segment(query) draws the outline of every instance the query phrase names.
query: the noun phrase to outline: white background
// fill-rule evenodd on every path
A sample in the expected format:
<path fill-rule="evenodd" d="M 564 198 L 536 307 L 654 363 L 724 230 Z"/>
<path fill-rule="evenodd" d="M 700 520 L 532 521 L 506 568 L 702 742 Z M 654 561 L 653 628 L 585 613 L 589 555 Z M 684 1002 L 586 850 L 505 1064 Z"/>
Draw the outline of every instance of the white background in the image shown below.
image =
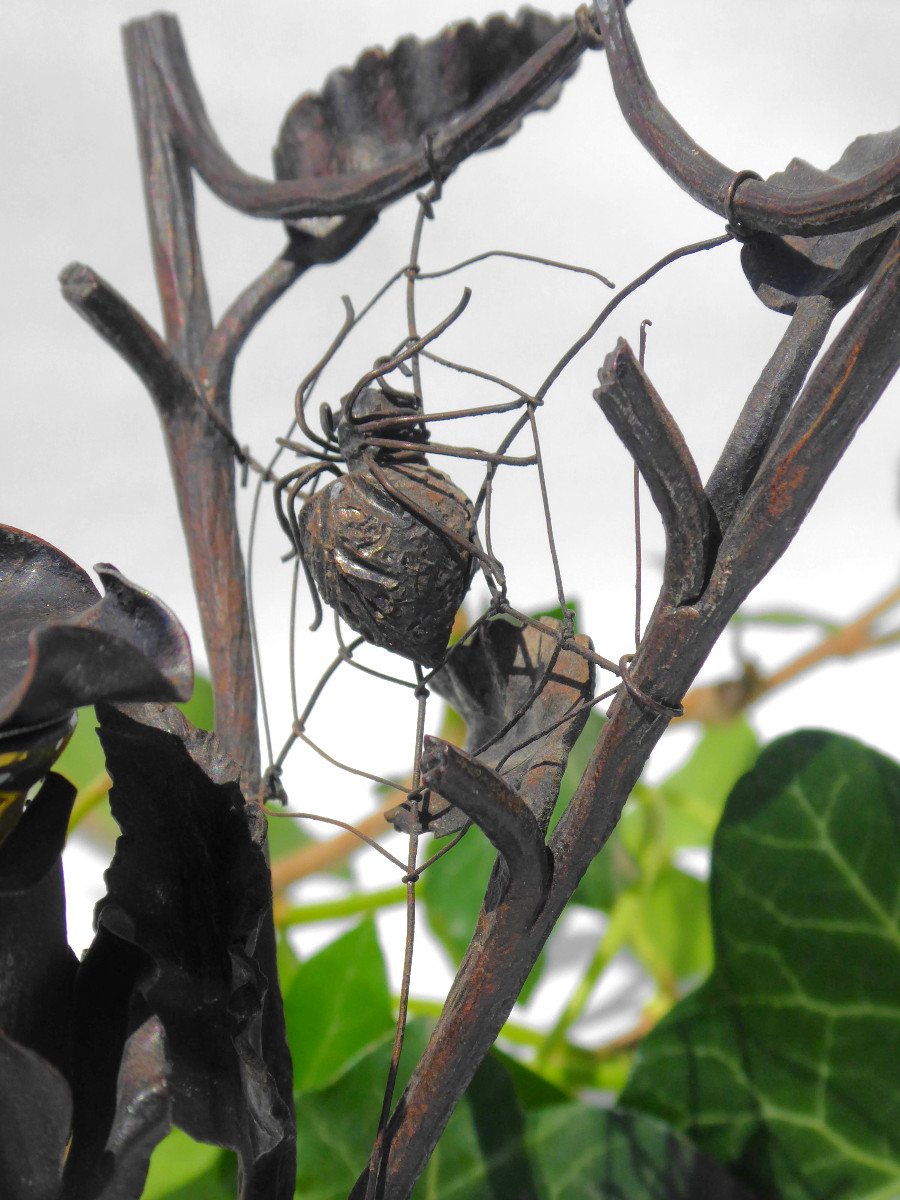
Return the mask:
<path fill-rule="evenodd" d="M 7 0 L 2 55 L 4 188 L 2 304 L 3 474 L 1 520 L 44 536 L 85 566 L 106 559 L 166 600 L 183 618 L 202 666 L 199 628 L 157 418 L 129 368 L 60 300 L 56 273 L 73 258 L 95 267 L 155 324 L 159 318 L 118 26 L 147 12 L 144 3 L 108 0 Z M 599 364 L 620 335 L 635 343 L 640 318 L 652 317 L 647 371 L 683 428 L 704 477 L 786 321 L 760 306 L 743 279 L 734 245 L 677 265 L 622 307 L 550 395 L 540 421 L 564 577 L 598 649 L 614 659 L 631 647 L 630 464 L 590 397 Z M 796 154 L 824 168 L 857 136 L 898 123 L 897 60 L 900 8 L 891 0 L 828 0 L 638 0 L 629 11 L 645 62 L 665 104 L 704 146 L 735 169 L 780 170 Z M 436 268 L 495 246 L 591 265 L 621 285 L 678 244 L 718 234 L 723 223 L 688 200 L 641 150 L 618 113 L 603 56 L 588 54 L 553 112 L 532 116 L 507 148 L 475 156 L 449 182 L 435 222 L 426 228 L 422 264 Z M 295 97 L 373 43 L 389 46 L 406 31 L 428 36 L 457 16 L 485 17 L 496 5 L 470 0 L 460 8 L 423 0 L 376 5 L 359 0 L 257 4 L 187 0 L 176 9 L 207 110 L 225 146 L 244 167 L 265 176 L 282 115 Z M 895 383 L 859 435 L 791 549 L 759 588 L 753 606 L 799 605 L 848 618 L 897 577 L 898 390 Z M 238 365 L 234 406 L 237 435 L 262 458 L 289 423 L 294 388 L 339 326 L 343 291 L 360 305 L 407 254 L 415 201 L 391 208 L 363 244 L 340 265 L 308 274 L 255 334 Z M 424 329 L 453 306 L 465 281 L 475 289 L 467 314 L 441 343 L 442 352 L 533 388 L 609 297 L 598 283 L 532 266 L 495 262 L 421 289 L 420 324 Z M 895 651 L 848 667 L 832 666 L 761 704 L 754 717 L 766 736 L 809 724 L 846 730 L 889 752 L 898 752 Z M 310 731 L 332 750 L 377 773 L 400 774 L 410 762 L 413 712 L 406 693 L 365 684 L 352 694 L 339 679 L 327 693 Z M 556 603 L 533 474 L 522 472 L 498 486 L 494 541 L 508 569 L 512 601 L 524 609 Z M 226 210 L 198 185 L 201 240 L 216 314 L 278 251 L 284 241 L 277 222 L 254 221 Z M 266 502 L 256 578 L 265 661 L 277 741 L 290 725 L 286 680 L 289 569 L 278 561 L 284 547 Z M 372 807 L 371 790 L 297 750 L 287 781 L 293 804 L 353 819 Z M 334 404 L 375 357 L 403 337 L 402 295 L 399 291 L 359 333 L 323 379 L 317 398 Z M 491 397 L 434 370 L 425 377 L 427 407 L 486 403 Z M 301 675 L 307 690 L 334 651 L 327 620 L 322 633 L 300 641 Z M 648 612 L 662 543 L 647 502 Z M 782 633 L 751 644 L 771 666 L 796 646 Z M 503 427 L 487 424 L 452 431 L 456 441 L 495 445 Z M 72 941 L 81 946 L 89 935 L 84 909 L 73 914 Z M 428 967 L 418 990 L 440 992 L 441 973 Z M 454 477 L 472 493 L 478 472 L 453 465 Z M 733 665 L 725 647 L 710 664 L 710 678 Z M 89 859 L 86 892 L 102 889 L 97 862 Z M 667 763 L 685 751 L 685 734 L 662 753 Z M 390 882 L 378 867 L 365 868 L 367 883 Z"/>

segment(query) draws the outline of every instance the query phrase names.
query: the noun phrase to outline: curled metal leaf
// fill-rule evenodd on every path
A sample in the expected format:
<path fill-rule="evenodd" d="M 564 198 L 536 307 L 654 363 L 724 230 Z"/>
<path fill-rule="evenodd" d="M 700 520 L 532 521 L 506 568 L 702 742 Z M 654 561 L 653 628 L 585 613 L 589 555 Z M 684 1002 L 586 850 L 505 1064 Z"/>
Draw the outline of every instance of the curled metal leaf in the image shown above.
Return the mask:
<path fill-rule="evenodd" d="M 896 214 L 890 214 L 860 229 L 812 237 L 779 236 L 763 233 L 755 234 L 743 245 L 741 258 L 743 269 L 759 299 L 768 307 L 787 314 L 793 314 L 801 297 L 813 295 L 827 296 L 839 309 L 865 284 L 878 263 L 882 249 L 898 221 Z M 847 182 L 863 177 L 900 154 L 900 128 L 891 131 L 861 136 L 853 141 L 834 165 L 823 171 L 800 159 L 794 159 L 785 170 L 769 177 L 769 181 L 798 190 L 823 187 L 829 184 Z"/>
<path fill-rule="evenodd" d="M 0 1031 L 0 1192 L 5 1200 L 58 1200 L 71 1122 L 72 1104 L 69 1088 L 63 1076 L 40 1055 Z"/>
<path fill-rule="evenodd" d="M 589 710 L 578 712 L 568 720 L 563 720 L 593 694 L 594 665 L 574 651 L 561 649 L 556 637 L 562 626 L 556 618 L 544 617 L 547 634 L 531 626 L 522 627 L 507 618 L 496 618 L 478 626 L 473 635 L 455 646 L 445 666 L 429 684 L 461 714 L 467 725 L 466 751 L 497 772 L 512 789 L 520 794 L 544 833 L 557 798 L 568 755 L 587 721 Z M 460 829 L 467 819 L 459 810 L 432 792 L 425 811 L 418 816 L 425 829 L 441 837 Z M 404 802 L 386 815 L 397 830 L 409 831 L 410 806 Z M 590 647 L 588 638 L 578 637 L 580 644 Z"/>
<path fill-rule="evenodd" d="M 523 7 L 514 20 L 497 14 L 479 26 L 469 20 L 452 25 L 425 42 L 411 36 L 402 38 L 389 52 L 377 47 L 366 51 L 351 68 L 336 69 L 328 76 L 320 93 L 303 94 L 287 112 L 274 153 L 275 174 L 280 180 L 380 175 L 413 154 L 421 155 L 424 138 L 469 119 L 536 52 L 571 22 L 571 17 L 558 18 Z M 530 110 L 549 108 L 557 100 L 563 83 L 559 80 L 531 102 Z M 485 143 L 487 148 L 501 145 L 521 126 L 519 115 Z"/>
<path fill-rule="evenodd" d="M 186 700 L 192 687 L 192 665 L 187 635 L 173 613 L 151 594 L 129 581 L 108 563 L 95 567 L 106 593 L 102 598 L 89 576 L 58 549 L 29 533 L 0 525 L 0 735 L 33 727 L 44 733 L 47 727 L 66 720 L 74 708 L 103 700 Z"/>
<path fill-rule="evenodd" d="M 106 878 L 108 892 L 97 908 L 98 934 L 79 971 L 79 1027 L 84 1046 L 77 1072 L 91 1104 L 76 1102 L 75 1154 L 85 1155 L 85 1146 L 115 1135 L 112 1063 L 99 1078 L 93 1046 L 101 1056 L 112 1024 L 131 1029 L 136 1015 L 155 1014 L 165 1034 L 165 1087 L 148 1100 L 148 1120 L 154 1129 L 121 1132 L 128 1144 L 142 1145 L 164 1123 L 170 1096 L 173 1121 L 196 1139 L 232 1147 L 239 1157 L 245 1197 L 290 1197 L 294 1187 L 294 1129 L 291 1070 L 276 976 L 270 876 L 264 848 L 266 823 L 258 804 L 245 800 L 239 785 L 240 769 L 223 755 L 214 735 L 196 729 L 172 706 L 140 705 L 124 710 L 99 706 L 100 733 L 113 783 L 109 806 L 122 831 Z M 85 1128 L 79 1152 L 80 1108 L 106 1112 L 105 1128 Z"/>
<path fill-rule="evenodd" d="M 10 1037 L 47 1059 L 54 1067 L 65 1072 L 68 1067 L 70 998 L 77 962 L 66 940 L 65 900 L 61 859 L 75 788 L 59 775 L 50 774 L 37 796 L 28 803 L 20 820 L 0 846 L 0 1027 Z"/>
<path fill-rule="evenodd" d="M 167 1057 L 164 1031 L 157 1017 L 151 1016 L 126 1040 L 117 1079 L 115 1118 L 95 1175 L 94 1200 L 130 1200 L 141 1195 L 146 1181 L 151 1153 L 171 1129 L 172 1104 L 168 1083 L 169 1064 Z"/>

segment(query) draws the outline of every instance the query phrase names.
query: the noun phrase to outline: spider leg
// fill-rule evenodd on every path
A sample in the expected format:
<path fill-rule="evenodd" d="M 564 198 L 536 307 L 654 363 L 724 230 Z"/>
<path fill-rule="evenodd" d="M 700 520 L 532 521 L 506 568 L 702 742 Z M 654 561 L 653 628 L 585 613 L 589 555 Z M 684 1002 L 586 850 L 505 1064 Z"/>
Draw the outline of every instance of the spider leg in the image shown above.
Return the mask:
<path fill-rule="evenodd" d="M 353 407 L 360 394 L 373 383 L 384 377 L 403 363 L 412 358 L 438 337 L 459 318 L 471 299 L 471 290 L 465 287 L 461 299 L 451 313 L 424 335 L 409 343 L 398 355 L 382 361 L 374 368 L 361 377 L 344 401 L 344 417 L 352 423 L 358 423 L 359 419 L 353 416 Z"/>
<path fill-rule="evenodd" d="M 297 496 L 302 488 L 326 471 L 340 477 L 341 472 L 330 461 L 305 466 L 285 476 L 276 483 L 274 491 L 276 513 L 279 523 L 291 542 L 301 564 L 314 607 L 314 620 L 309 629 L 314 631 L 321 624 L 323 613 L 321 603 L 304 553 L 295 509 Z M 286 508 L 284 501 L 284 492 L 288 488 Z"/>
<path fill-rule="evenodd" d="M 323 355 L 301 382 L 295 395 L 295 413 L 298 426 L 310 441 L 328 451 L 333 450 L 333 442 L 321 438 L 310 429 L 305 416 L 305 408 L 309 395 L 321 372 L 333 358 L 356 323 L 357 319 L 351 302 L 348 296 L 343 296 L 342 300 L 345 308 L 345 319 L 339 331 Z"/>
<path fill-rule="evenodd" d="M 446 421 L 466 417 L 498 414 L 516 410 L 529 403 L 530 398 L 523 394 L 516 400 L 498 404 L 432 413 L 416 412 L 404 415 L 377 416 L 359 419 L 358 423 L 366 429 L 377 433 L 380 429 L 409 425 L 423 425 L 431 422 Z"/>
<path fill-rule="evenodd" d="M 538 461 L 537 456 L 510 456 L 464 447 L 460 447 L 438 443 L 420 443 L 384 438 L 372 438 L 367 440 L 370 446 L 391 450 L 407 451 L 448 456 L 465 459 L 484 461 L 496 466 L 503 465 L 525 466 L 536 465 Z"/>
<path fill-rule="evenodd" d="M 291 450 L 320 462 L 341 462 L 343 458 L 332 452 L 323 452 L 286 437 L 275 437 L 276 444 L 285 449 Z"/>

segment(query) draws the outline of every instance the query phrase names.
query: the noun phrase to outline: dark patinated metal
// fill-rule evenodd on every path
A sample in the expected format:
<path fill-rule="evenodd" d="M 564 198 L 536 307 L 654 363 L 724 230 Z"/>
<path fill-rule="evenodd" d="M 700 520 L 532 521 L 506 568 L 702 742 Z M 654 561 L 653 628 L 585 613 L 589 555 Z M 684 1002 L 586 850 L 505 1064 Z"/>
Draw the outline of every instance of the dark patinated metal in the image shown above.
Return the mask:
<path fill-rule="evenodd" d="M 483 623 L 455 647 L 444 668 L 432 680 L 429 686 L 445 698 L 464 719 L 467 727 L 465 751 L 499 774 L 510 788 L 523 796 L 542 831 L 546 832 L 570 752 L 590 715 L 583 705 L 593 694 L 595 674 L 592 663 L 573 649 L 561 649 L 562 622 L 549 616 L 542 619 L 541 626 L 521 626 L 501 616 Z M 467 818 L 433 783 L 427 805 L 416 814 L 421 827 L 436 836 L 445 836 L 461 829 Z M 409 832 L 411 812 L 407 801 L 385 814 L 398 831 Z M 590 648 L 590 640 L 580 634 L 575 641 L 584 648 Z"/>
<path fill-rule="evenodd" d="M 427 445 L 428 433 L 422 426 L 380 424 L 400 409 L 406 416 L 411 410 L 403 395 L 383 385 L 367 389 L 356 399 L 352 415 L 345 410 L 337 422 L 336 437 L 348 471 L 306 501 L 298 517 L 299 549 L 323 600 L 369 641 L 432 668 L 443 660 L 453 622 L 471 579 L 472 557 L 464 548 L 474 535 L 473 504 L 447 476 L 429 465 L 422 451 L 370 448 L 365 437 L 365 419 L 376 420 L 385 438 L 402 438 L 412 447 Z"/>
<path fill-rule="evenodd" d="M 644 763 L 731 615 L 786 548 L 851 439 L 900 364 L 900 242 L 880 223 L 900 211 L 900 157 L 847 163 L 830 178 L 757 179 L 718 162 L 677 125 L 652 90 L 618 0 L 598 0 L 596 11 L 625 116 L 650 152 L 689 194 L 757 242 L 744 256 L 765 302 L 793 315 L 788 331 L 753 389 L 707 486 L 700 486 L 682 438 L 625 346 L 612 357 L 601 381 L 604 411 L 635 460 L 662 515 L 667 542 L 664 585 L 582 780 L 547 844 L 553 865 L 539 912 L 518 865 L 498 902 L 486 905 L 428 1047 L 390 1119 L 384 1114 L 372 1163 L 351 1193 L 359 1198 L 409 1195 L 455 1106 L 499 1032 L 552 928 L 588 866 L 610 836 Z M 467 91 L 452 112 L 403 103 L 400 126 L 384 121 L 370 170 L 357 148 L 373 132 L 368 110 L 359 127 L 337 110 L 330 135 L 309 140 L 296 123 L 282 136 L 277 180 L 248 176 L 225 152 L 206 115 L 174 19 L 160 15 L 132 25 L 125 36 L 166 337 L 162 338 L 111 288 L 89 270 L 76 267 L 63 278 L 67 300 L 130 361 L 150 390 L 163 422 L 188 540 L 215 685 L 218 727 L 226 747 L 253 773 L 257 757 L 255 700 L 246 599 L 234 501 L 230 392 L 234 359 L 259 318 L 315 263 L 340 258 L 370 229 L 380 208 L 415 187 L 443 181 L 473 150 L 489 145 L 566 72 L 596 34 L 583 9 L 578 19 L 504 64 L 486 87 Z M 547 760 L 547 742 L 532 760 L 543 691 L 533 670 L 521 676 L 515 659 L 506 673 L 491 673 L 492 689 L 474 693 L 469 731 L 495 713 L 498 723 L 451 770 L 471 776 L 475 804 L 433 754 L 423 765 L 461 806 L 492 827 L 509 863 L 540 849 L 537 838 L 506 821 L 520 797 L 539 825 L 565 759 Z M 418 523 L 465 556 L 466 540 L 430 506 L 437 476 L 424 460 L 425 434 L 410 448 L 409 423 L 393 446 L 385 424 L 347 431 L 344 448 L 329 440 L 293 478 L 294 499 L 324 471 L 339 475 L 332 497 L 358 490 L 357 511 L 371 504 L 366 530 L 390 513 L 383 542 L 356 537 L 352 548 L 370 568 Z M 213 325 L 195 225 L 191 172 L 199 173 L 219 197 L 245 213 L 291 221 L 288 247 Z M 242 1025 L 254 1052 L 259 1045 L 286 1104 L 274 1154 L 278 1174 L 257 1171 L 244 1193 L 284 1198 L 293 1194 L 289 1081 L 277 989 L 272 988 L 264 1027 Z M 615 306 L 668 262 L 723 238 L 670 254 L 621 292 L 551 372 L 531 401 L 537 402 Z M 271 915 L 253 917 L 254 969 L 274 980 L 275 960 Z M 867 290 L 827 353 L 812 367 L 837 308 L 864 284 Z M 36 911 L 61 928 L 61 889 L 56 872 L 53 896 L 28 900 L 31 942 Z M 294 519 L 299 531 L 321 507 L 343 538 L 350 535 L 336 514 L 350 506 L 316 498 Z M 324 569 L 332 568 L 342 545 L 309 534 L 310 570 L 320 549 Z M 803 247 L 797 243 L 858 229 L 865 238 Z M 241 1089 L 223 1116 L 241 1114 L 248 1100 Z M 466 655 L 457 651 L 442 676 L 459 670 Z M 420 689 L 417 741 L 421 745 L 425 691 Z M 483 809 L 493 799 L 505 808 L 501 820 Z M 516 723 L 536 725 L 527 746 Z M 505 770 L 522 765 L 522 779 L 514 782 Z M 254 1112 L 267 1114 L 253 1085 Z M 257 1079 L 253 1056 L 240 1065 Z M 63 990 L 41 988 L 41 1002 Z M 413 793 L 421 793 L 417 760 Z M 417 500 L 413 479 L 429 499 Z"/>
<path fill-rule="evenodd" d="M 871 164 L 863 173 L 837 180 L 790 182 L 779 179 L 761 180 L 754 171 L 736 171 L 717 160 L 686 132 L 661 102 L 648 75 L 625 12 L 624 0 L 594 0 L 594 10 L 603 40 L 618 103 L 633 133 L 669 176 L 693 198 L 746 231 L 786 235 L 812 236 L 863 228 L 900 210 L 900 153 Z"/>

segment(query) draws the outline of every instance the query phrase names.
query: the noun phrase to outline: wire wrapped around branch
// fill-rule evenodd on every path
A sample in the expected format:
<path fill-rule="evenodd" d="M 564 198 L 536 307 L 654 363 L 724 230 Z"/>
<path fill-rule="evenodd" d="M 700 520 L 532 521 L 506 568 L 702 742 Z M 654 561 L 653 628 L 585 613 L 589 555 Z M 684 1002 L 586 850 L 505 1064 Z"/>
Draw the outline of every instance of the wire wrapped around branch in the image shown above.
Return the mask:
<path fill-rule="evenodd" d="M 543 905 L 549 888 L 551 873 L 551 860 L 537 821 L 518 793 L 511 788 L 499 774 L 455 746 L 436 737 L 425 736 L 422 758 L 422 776 L 424 785 L 437 791 L 476 823 L 502 855 L 509 875 L 509 885 L 504 898 L 511 904 L 522 904 L 533 918 Z"/>
<path fill-rule="evenodd" d="M 693 601 L 700 595 L 708 573 L 710 538 L 710 507 L 694 461 L 677 425 L 653 387 L 626 341 L 621 338 L 598 374 L 601 386 L 592 394 L 639 468 L 661 516 L 666 536 L 666 550 L 662 600 L 674 607 Z"/>
<path fill-rule="evenodd" d="M 862 227 L 885 215 L 900 210 L 900 155 L 856 180 L 816 190 L 791 189 L 761 180 L 753 172 L 737 171 L 722 164 L 695 142 L 660 101 L 644 66 L 621 0 L 595 0 L 595 7 L 619 105 L 635 136 L 663 169 L 697 201 L 731 222 L 734 227 L 751 231 L 761 230 L 776 234 L 812 235 Z"/>

